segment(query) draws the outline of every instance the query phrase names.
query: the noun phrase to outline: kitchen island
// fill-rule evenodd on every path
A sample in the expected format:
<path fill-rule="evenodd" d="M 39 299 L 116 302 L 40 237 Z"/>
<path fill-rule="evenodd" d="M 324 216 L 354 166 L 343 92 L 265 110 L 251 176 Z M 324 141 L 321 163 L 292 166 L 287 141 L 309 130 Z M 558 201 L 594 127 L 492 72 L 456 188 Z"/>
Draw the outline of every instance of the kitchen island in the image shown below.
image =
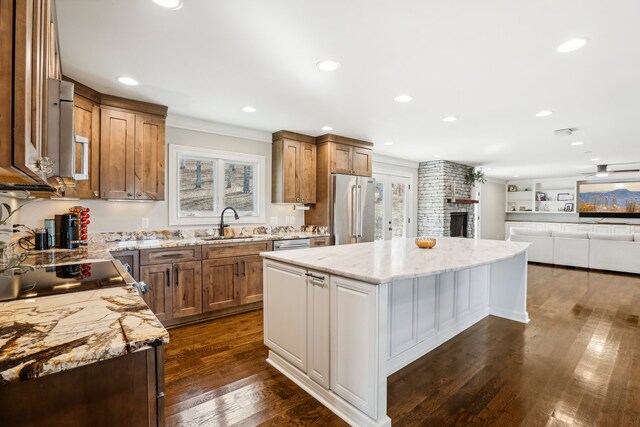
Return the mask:
<path fill-rule="evenodd" d="M 387 397 L 387 376 L 400 369 L 489 315 L 493 315 L 524 323 L 529 321 L 526 305 L 527 279 L 527 243 L 439 237 L 435 249 L 418 249 L 411 238 L 314 249 L 264 253 L 264 341 L 269 350 L 268 362 L 350 424 L 361 426 L 384 426 L 392 424 L 386 413 Z"/>

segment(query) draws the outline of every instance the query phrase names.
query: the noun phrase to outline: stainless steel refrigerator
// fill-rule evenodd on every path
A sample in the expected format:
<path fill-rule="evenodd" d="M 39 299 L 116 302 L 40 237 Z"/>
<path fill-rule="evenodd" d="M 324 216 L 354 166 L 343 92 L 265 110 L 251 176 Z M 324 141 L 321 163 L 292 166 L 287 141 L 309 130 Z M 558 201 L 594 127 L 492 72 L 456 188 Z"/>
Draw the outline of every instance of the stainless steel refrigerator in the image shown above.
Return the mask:
<path fill-rule="evenodd" d="M 370 177 L 361 177 L 349 175 L 332 174 L 332 222 L 331 226 L 335 245 L 355 243 L 370 242 L 374 240 L 375 186 L 375 179 Z"/>

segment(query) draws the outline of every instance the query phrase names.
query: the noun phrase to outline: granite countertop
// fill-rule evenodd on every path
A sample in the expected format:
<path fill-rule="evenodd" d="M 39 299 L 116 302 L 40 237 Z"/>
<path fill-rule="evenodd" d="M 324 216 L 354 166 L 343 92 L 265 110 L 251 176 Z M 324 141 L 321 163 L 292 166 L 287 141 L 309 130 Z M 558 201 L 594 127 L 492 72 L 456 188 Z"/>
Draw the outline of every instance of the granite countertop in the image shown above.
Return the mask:
<path fill-rule="evenodd" d="M 42 251 L 28 251 L 29 255 L 24 264 L 38 267 L 71 264 L 81 262 L 93 262 L 113 259 L 111 252 L 128 250 L 151 249 L 166 248 L 199 245 L 226 245 L 259 241 L 287 240 L 304 238 L 325 237 L 329 234 L 301 232 L 253 235 L 252 236 L 210 240 L 205 237 L 139 240 L 128 240 L 99 243 L 94 243 L 75 249 L 53 249 Z"/>
<path fill-rule="evenodd" d="M 437 237 L 437 243 L 434 249 L 421 249 L 416 246 L 413 238 L 399 239 L 358 244 L 316 248 L 312 251 L 302 250 L 295 250 L 279 252 L 265 252 L 260 254 L 266 258 L 375 284 L 387 283 L 398 280 L 442 273 L 475 267 L 514 257 L 527 250 L 529 243 L 442 237 Z"/>
<path fill-rule="evenodd" d="M 96 290 L 0 303 L 0 384 L 4 384 L 43 376 L 120 356 L 169 342 L 169 334 L 133 288 L 121 286 Z"/>

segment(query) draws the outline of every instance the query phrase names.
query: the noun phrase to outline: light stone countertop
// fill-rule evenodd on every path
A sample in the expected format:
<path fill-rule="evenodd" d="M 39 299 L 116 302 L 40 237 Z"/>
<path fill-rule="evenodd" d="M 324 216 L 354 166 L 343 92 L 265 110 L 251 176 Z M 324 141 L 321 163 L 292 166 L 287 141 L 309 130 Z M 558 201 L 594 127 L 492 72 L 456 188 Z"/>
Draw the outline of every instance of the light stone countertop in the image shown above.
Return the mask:
<path fill-rule="evenodd" d="M 389 283 L 396 280 L 432 275 L 475 267 L 514 257 L 527 250 L 529 243 L 492 240 L 481 240 L 462 238 L 437 237 L 437 245 L 432 249 L 421 249 L 416 246 L 413 238 L 389 240 L 366 243 L 305 249 L 277 252 L 262 252 L 262 256 L 269 259 L 374 284 Z"/>

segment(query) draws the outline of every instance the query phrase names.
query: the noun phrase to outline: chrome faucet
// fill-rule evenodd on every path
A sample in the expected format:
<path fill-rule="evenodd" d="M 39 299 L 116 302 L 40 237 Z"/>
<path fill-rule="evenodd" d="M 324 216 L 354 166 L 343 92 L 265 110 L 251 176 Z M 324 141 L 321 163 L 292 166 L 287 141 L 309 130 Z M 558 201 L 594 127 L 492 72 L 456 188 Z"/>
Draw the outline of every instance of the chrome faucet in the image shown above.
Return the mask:
<path fill-rule="evenodd" d="M 236 220 L 239 220 L 239 216 L 237 212 L 234 208 L 229 206 L 229 207 L 224 208 L 222 212 L 221 213 L 220 223 L 219 234 L 220 237 L 224 237 L 224 229 L 230 225 L 224 223 L 224 215 L 226 211 L 230 209 L 234 212 L 234 216 Z"/>

